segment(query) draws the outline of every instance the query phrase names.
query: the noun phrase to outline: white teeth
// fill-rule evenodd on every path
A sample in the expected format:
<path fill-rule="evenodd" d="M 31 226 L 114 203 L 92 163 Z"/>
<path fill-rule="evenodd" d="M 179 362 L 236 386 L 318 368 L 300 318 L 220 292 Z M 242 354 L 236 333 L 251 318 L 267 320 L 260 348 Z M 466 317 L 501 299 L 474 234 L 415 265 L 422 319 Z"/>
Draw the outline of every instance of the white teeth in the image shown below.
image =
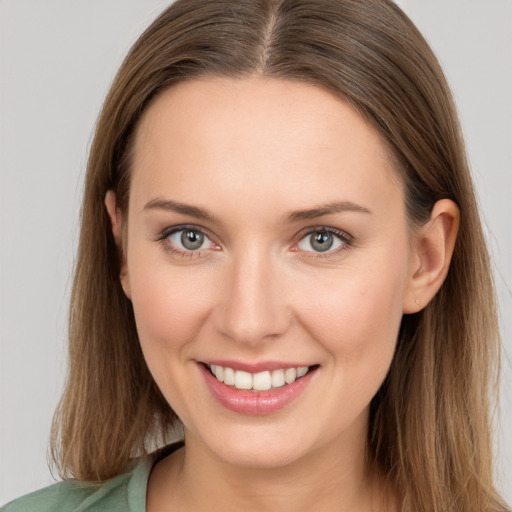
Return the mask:
<path fill-rule="evenodd" d="M 253 381 L 252 374 L 244 371 L 235 371 L 235 388 L 243 390 L 247 390 L 251 389 L 253 385 Z"/>
<path fill-rule="evenodd" d="M 215 373 L 216 376 L 219 381 L 222 382 L 224 381 L 224 368 L 220 366 L 216 366 Z"/>
<path fill-rule="evenodd" d="M 300 367 L 298 368 L 297 369 L 297 378 L 303 377 L 308 372 L 309 368 L 307 367 Z"/>
<path fill-rule="evenodd" d="M 233 386 L 238 389 L 243 390 L 265 391 L 285 385 L 293 383 L 296 379 L 303 377 L 307 374 L 310 368 L 306 366 L 294 368 L 279 369 L 272 371 L 264 371 L 253 374 L 243 371 L 217 365 L 210 365 L 210 370 L 217 380 L 224 383 L 229 386 Z"/>
<path fill-rule="evenodd" d="M 292 383 L 296 380 L 297 376 L 297 370 L 294 368 L 287 368 L 285 372 L 285 380 L 287 384 L 291 384 Z"/>
<path fill-rule="evenodd" d="M 224 369 L 224 383 L 227 385 L 235 385 L 235 371 L 232 369 L 227 367 L 225 368 Z"/>
<path fill-rule="evenodd" d="M 263 372 L 257 373 L 253 375 L 253 382 L 252 386 L 254 390 L 261 391 L 265 391 L 271 389 L 271 375 L 269 371 L 265 371 Z"/>
<path fill-rule="evenodd" d="M 285 375 L 284 370 L 280 369 L 276 370 L 273 370 L 271 380 L 272 387 L 276 388 L 279 387 L 283 386 L 285 383 Z"/>

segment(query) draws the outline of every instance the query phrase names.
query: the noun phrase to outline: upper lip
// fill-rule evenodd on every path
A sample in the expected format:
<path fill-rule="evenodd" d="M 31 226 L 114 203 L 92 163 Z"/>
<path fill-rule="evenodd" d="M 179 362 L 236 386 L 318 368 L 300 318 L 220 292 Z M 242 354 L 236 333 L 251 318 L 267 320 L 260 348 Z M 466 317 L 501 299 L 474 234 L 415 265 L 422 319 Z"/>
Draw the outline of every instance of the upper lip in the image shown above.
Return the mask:
<path fill-rule="evenodd" d="M 231 369 L 236 370 L 245 371 L 251 373 L 256 373 L 264 371 L 271 371 L 281 369 L 304 367 L 313 366 L 310 364 L 294 362 L 274 361 L 246 362 L 234 360 L 227 360 L 210 359 L 206 360 L 201 360 L 200 362 L 207 365 L 214 365 L 231 368 Z"/>

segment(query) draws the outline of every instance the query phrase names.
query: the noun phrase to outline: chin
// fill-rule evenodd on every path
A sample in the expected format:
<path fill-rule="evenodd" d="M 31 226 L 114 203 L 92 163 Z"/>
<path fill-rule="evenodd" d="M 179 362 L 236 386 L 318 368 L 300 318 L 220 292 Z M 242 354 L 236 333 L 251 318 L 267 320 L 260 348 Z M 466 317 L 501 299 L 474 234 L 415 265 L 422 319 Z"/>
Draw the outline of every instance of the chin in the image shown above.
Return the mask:
<path fill-rule="evenodd" d="M 229 433 L 211 432 L 198 441 L 207 447 L 213 456 L 232 466 L 243 468 L 273 469 L 288 466 L 303 457 L 308 450 L 308 443 L 292 433 L 275 432 L 275 427 L 266 425 L 258 427 L 228 429 Z"/>
<path fill-rule="evenodd" d="M 274 446 L 270 447 L 263 444 L 257 447 L 253 446 L 235 446 L 225 447 L 217 453 L 218 457 L 228 464 L 237 467 L 251 469 L 266 469 L 266 470 L 282 468 L 288 466 L 301 459 L 303 455 L 296 450 L 281 446 Z"/>

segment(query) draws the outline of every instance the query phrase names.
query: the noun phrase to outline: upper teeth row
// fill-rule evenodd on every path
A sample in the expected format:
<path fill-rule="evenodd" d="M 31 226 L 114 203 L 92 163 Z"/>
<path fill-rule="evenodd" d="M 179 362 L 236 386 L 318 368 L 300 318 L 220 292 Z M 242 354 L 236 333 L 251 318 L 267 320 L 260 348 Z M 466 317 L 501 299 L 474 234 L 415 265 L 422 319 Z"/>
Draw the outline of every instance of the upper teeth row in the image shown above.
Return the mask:
<path fill-rule="evenodd" d="M 236 388 L 242 390 L 248 390 L 265 391 L 274 388 L 293 383 L 296 379 L 304 376 L 309 371 L 309 367 L 299 367 L 295 368 L 279 369 L 272 371 L 264 371 L 254 374 L 247 372 L 217 365 L 210 365 L 211 371 L 218 381 L 223 382 L 227 385 L 232 385 Z"/>

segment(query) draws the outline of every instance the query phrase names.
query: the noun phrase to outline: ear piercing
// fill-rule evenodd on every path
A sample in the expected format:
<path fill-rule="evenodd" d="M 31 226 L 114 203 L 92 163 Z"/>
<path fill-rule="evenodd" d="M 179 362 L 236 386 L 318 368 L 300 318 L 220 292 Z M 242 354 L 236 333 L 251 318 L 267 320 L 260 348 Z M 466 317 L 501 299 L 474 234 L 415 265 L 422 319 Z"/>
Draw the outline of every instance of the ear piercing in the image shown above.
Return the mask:
<path fill-rule="evenodd" d="M 416 305 L 420 305 L 420 300 L 416 298 L 415 301 Z"/>

